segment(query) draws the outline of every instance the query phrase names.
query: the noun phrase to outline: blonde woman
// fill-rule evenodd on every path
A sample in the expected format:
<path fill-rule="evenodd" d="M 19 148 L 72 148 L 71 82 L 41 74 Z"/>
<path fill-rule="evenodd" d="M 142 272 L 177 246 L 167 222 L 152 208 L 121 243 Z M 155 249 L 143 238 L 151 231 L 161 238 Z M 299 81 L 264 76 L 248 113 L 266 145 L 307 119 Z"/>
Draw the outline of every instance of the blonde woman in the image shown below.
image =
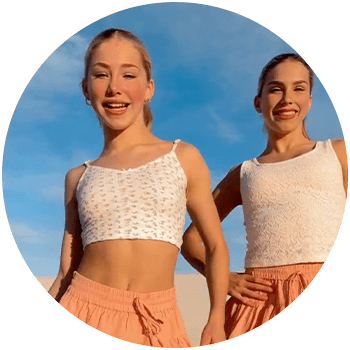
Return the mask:
<path fill-rule="evenodd" d="M 202 236 L 207 250 L 208 268 L 207 276 L 211 302 L 210 314 L 201 339 L 202 345 L 218 342 L 225 339 L 224 326 L 224 310 L 226 293 L 228 285 L 228 254 L 216 209 L 210 191 L 210 181 L 207 168 L 197 149 L 190 145 L 176 140 L 172 142 L 162 140 L 153 135 L 150 130 L 152 115 L 148 105 L 154 90 L 149 57 L 141 41 L 129 31 L 112 28 L 99 33 L 91 42 L 85 57 L 85 76 L 82 82 L 84 96 L 97 114 L 104 136 L 104 144 L 100 157 L 68 171 L 65 182 L 65 196 L 66 220 L 58 275 L 49 292 L 54 297 L 71 313 L 88 324 L 114 337 L 139 344 L 161 347 L 178 348 L 190 346 L 176 302 L 174 284 L 174 271 L 177 255 L 181 246 L 185 211 L 187 209 Z"/>

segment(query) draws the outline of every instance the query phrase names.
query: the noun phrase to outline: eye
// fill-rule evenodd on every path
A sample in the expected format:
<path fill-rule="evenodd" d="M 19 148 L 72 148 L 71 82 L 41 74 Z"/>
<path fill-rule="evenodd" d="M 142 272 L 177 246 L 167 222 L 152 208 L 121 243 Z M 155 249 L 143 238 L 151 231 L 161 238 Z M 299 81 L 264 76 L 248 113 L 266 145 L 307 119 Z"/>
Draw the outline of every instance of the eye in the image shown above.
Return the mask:
<path fill-rule="evenodd" d="M 96 78 L 101 78 L 109 76 L 106 74 L 108 73 L 102 72 L 97 72 L 92 75 Z"/>
<path fill-rule="evenodd" d="M 130 79 L 136 78 L 136 75 L 131 73 L 126 73 L 122 76 L 125 78 Z"/>
<path fill-rule="evenodd" d="M 271 87 L 269 90 L 270 93 L 278 92 L 281 91 L 281 88 L 277 86 L 273 86 L 275 87 Z"/>
<path fill-rule="evenodd" d="M 295 91 L 303 91 L 306 89 L 302 86 L 296 86 L 295 89 Z"/>

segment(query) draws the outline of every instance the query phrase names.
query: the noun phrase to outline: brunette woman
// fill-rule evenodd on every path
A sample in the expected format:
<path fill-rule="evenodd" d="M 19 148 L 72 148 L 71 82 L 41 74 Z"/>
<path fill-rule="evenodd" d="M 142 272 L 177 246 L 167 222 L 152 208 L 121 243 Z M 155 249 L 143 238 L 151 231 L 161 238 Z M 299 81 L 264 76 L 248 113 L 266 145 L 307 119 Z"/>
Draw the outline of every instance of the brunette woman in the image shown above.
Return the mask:
<path fill-rule="evenodd" d="M 266 148 L 258 157 L 248 160 L 232 168 L 216 188 L 213 194 L 221 221 L 237 206 L 242 205 L 246 230 L 247 247 L 244 273 L 230 272 L 230 284 L 228 292 L 231 297 L 227 302 L 225 328 L 227 338 L 232 338 L 254 329 L 279 313 L 301 294 L 321 268 L 329 253 L 339 230 L 345 206 L 348 177 L 345 143 L 340 139 L 330 139 L 323 141 L 310 140 L 305 127 L 305 118 L 310 108 L 312 99 L 313 73 L 310 67 L 298 54 L 289 53 L 276 56 L 263 68 L 259 79 L 257 96 L 254 101 L 255 109 L 263 118 L 268 137 Z M 195 226 L 191 225 L 185 233 L 182 254 L 199 271 L 205 275 L 205 252 Z"/>

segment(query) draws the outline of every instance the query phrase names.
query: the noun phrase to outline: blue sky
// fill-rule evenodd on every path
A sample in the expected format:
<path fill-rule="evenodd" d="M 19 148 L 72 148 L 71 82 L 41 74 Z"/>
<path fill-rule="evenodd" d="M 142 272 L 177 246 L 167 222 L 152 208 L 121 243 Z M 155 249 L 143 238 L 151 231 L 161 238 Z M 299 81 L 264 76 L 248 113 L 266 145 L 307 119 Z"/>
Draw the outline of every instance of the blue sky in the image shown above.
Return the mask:
<path fill-rule="evenodd" d="M 3 161 L 3 192 L 8 220 L 17 245 L 24 259 L 35 276 L 53 276 L 57 273 L 64 218 L 63 205 L 63 180 L 68 169 L 88 159 L 96 158 L 101 150 L 102 136 L 98 123 L 91 108 L 86 106 L 79 86 L 83 68 L 83 55 L 88 44 L 94 35 L 107 27 L 115 26 L 131 30 L 144 42 L 152 59 L 155 90 L 151 105 L 154 116 L 152 131 L 160 138 L 171 140 L 178 138 L 197 146 L 210 168 L 213 188 L 233 165 L 259 154 L 265 145 L 266 138 L 262 131 L 262 123 L 252 104 L 256 88 L 256 82 L 261 69 L 268 60 L 278 53 L 294 51 L 289 45 L 269 30 L 253 21 L 229 11 L 209 6 L 185 3 L 161 3 L 132 8 L 112 14 L 86 27 L 69 38 L 45 60 L 27 85 L 17 105 L 7 133 Z M 308 116 L 308 131 L 312 139 L 323 139 L 331 137 L 342 137 L 342 131 L 333 105 L 320 81 L 316 79 L 313 95 L 313 105 Z M 242 270 L 245 250 L 245 240 L 242 222 L 242 211 L 238 207 L 223 223 L 224 234 L 230 249 L 231 270 Z M 192 268 L 180 257 L 175 272 L 194 272 Z"/>

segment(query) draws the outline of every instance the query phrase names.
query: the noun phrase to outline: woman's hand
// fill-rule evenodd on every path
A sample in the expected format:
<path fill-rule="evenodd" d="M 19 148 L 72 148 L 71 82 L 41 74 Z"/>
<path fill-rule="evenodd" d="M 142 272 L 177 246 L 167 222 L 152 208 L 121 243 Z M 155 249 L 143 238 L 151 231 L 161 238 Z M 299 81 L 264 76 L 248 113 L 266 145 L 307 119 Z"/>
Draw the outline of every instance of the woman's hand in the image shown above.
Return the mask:
<path fill-rule="evenodd" d="M 234 297 L 240 301 L 244 304 L 248 306 L 254 306 L 255 304 L 253 299 L 264 301 L 268 299 L 267 294 L 273 292 L 273 290 L 271 287 L 271 282 L 268 281 L 261 278 L 255 277 L 251 275 L 242 273 L 230 272 L 229 281 L 229 287 L 228 294 Z"/>
<path fill-rule="evenodd" d="M 226 339 L 226 337 L 223 323 L 217 322 L 211 322 L 209 321 L 205 327 L 202 333 L 201 337 L 200 346 L 213 344 L 216 343 L 227 340 Z"/>

